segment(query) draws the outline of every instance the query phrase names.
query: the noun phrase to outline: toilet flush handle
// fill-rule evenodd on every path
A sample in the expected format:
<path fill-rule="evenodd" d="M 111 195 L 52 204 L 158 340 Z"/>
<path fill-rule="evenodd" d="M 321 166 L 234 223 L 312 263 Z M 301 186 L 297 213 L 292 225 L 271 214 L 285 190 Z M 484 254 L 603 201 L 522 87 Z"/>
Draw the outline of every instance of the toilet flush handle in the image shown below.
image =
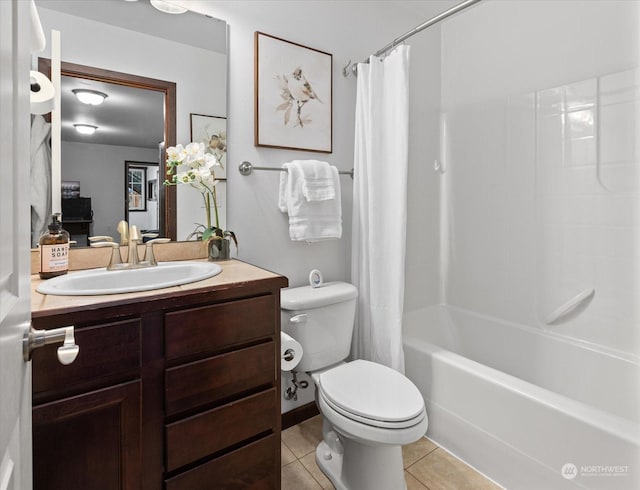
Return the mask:
<path fill-rule="evenodd" d="M 294 316 L 289 319 L 290 324 L 291 323 L 298 324 L 303 323 L 307 321 L 307 316 L 309 316 L 305 313 L 303 313 Z"/>

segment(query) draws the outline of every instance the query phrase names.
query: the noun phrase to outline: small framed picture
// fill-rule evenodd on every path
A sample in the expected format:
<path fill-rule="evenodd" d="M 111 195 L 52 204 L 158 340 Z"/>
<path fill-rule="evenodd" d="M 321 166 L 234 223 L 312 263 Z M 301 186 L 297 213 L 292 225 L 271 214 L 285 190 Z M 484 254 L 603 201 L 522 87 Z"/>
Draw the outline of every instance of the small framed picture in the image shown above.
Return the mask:
<path fill-rule="evenodd" d="M 157 178 L 155 179 L 149 179 L 147 183 L 147 200 L 150 201 L 157 201 L 158 187 L 158 182 Z"/>
<path fill-rule="evenodd" d="M 215 169 L 215 176 L 216 180 L 226 180 L 226 155 L 227 151 L 226 140 L 227 123 L 225 117 L 210 116 L 206 115 L 190 113 L 191 135 L 191 142 L 205 143 L 205 151 L 214 155 L 221 167 Z"/>
<path fill-rule="evenodd" d="M 147 168 L 144 166 L 127 165 L 127 178 L 125 190 L 127 196 L 128 208 L 128 212 L 137 211 L 147 211 L 147 199 L 146 195 L 147 177 L 146 178 Z"/>
<path fill-rule="evenodd" d="M 332 153 L 332 55 L 324 52 L 259 32 L 255 32 L 255 145 L 269 147 L 302 150 L 326 153 Z"/>

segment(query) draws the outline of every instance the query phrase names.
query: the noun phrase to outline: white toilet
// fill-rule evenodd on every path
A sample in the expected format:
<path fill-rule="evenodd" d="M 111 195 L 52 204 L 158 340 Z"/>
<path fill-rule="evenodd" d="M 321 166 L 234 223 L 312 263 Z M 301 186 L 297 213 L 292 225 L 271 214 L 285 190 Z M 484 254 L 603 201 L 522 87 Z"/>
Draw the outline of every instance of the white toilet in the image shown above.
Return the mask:
<path fill-rule="evenodd" d="M 316 386 L 316 401 L 323 418 L 323 440 L 316 449 L 316 463 L 338 490 L 405 490 L 405 485 L 401 446 L 416 441 L 426 433 L 428 421 L 423 399 L 418 389 L 409 379 L 396 371 L 383 365 L 363 360 L 344 362 L 350 352 L 356 305 L 357 291 L 353 284 L 334 282 L 317 287 L 308 286 L 286 289 L 281 292 L 282 330 L 302 344 L 303 356 L 294 371 L 309 373 Z"/>

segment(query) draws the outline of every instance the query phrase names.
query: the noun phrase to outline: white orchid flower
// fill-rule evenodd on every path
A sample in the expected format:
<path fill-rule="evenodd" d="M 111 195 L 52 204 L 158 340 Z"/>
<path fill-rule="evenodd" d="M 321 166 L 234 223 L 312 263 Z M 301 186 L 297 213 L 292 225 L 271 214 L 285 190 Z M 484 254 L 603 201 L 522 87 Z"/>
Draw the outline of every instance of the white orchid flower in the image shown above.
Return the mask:
<path fill-rule="evenodd" d="M 169 147 L 167 150 L 167 160 L 177 162 L 182 162 L 186 154 L 183 145 L 179 144 L 174 147 Z"/>
<path fill-rule="evenodd" d="M 209 178 L 212 177 L 212 174 L 209 167 L 203 166 L 195 170 L 195 172 L 199 178 L 203 182 Z"/>
<path fill-rule="evenodd" d="M 210 168 L 216 166 L 220 166 L 220 164 L 218 160 L 214 154 L 209 153 L 205 153 L 204 158 L 204 165 L 208 168 Z"/>
<path fill-rule="evenodd" d="M 197 159 L 197 148 L 194 148 L 192 143 L 185 147 L 183 151 L 184 155 L 183 159 L 181 161 L 182 164 L 190 166 L 193 166 L 193 164 Z"/>
<path fill-rule="evenodd" d="M 183 183 L 187 183 L 191 182 L 190 175 L 189 177 L 189 172 L 179 172 L 176 174 L 176 178 L 177 182 Z"/>
<path fill-rule="evenodd" d="M 167 149 L 167 164 L 172 166 L 166 171 L 170 179 L 166 180 L 165 185 L 187 184 L 200 192 L 205 202 L 206 218 L 207 216 L 205 230 L 213 229 L 211 216 L 215 217 L 215 227 L 219 229 L 218 208 L 216 200 L 216 185 L 219 181 L 215 179 L 215 167 L 222 167 L 220 160 L 226 152 L 226 135 L 221 133 L 215 152 L 207 151 L 207 146 L 202 142 L 198 143 L 192 142 L 185 146 L 179 145 Z M 210 235 L 203 234 L 203 238 Z"/>

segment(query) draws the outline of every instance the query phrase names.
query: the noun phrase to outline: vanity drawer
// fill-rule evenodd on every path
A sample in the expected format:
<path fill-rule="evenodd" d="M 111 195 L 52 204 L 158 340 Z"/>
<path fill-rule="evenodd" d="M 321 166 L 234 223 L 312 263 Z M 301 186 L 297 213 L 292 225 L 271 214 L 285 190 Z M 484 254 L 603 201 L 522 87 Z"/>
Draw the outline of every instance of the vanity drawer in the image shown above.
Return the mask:
<path fill-rule="evenodd" d="M 258 297 L 222 303 L 213 305 L 167 313 L 165 317 L 165 350 L 167 360 L 215 352 L 231 346 L 269 337 L 275 335 L 276 318 L 275 301 L 273 295 L 267 295 Z"/>
<path fill-rule="evenodd" d="M 263 433 L 274 430 L 277 424 L 276 415 L 280 416 L 277 403 L 277 389 L 273 388 L 266 391 L 219 407 L 165 426 L 166 456 L 166 471 L 172 471 L 180 467 Z"/>
<path fill-rule="evenodd" d="M 111 380 L 119 378 L 122 374 L 136 372 L 141 367 L 141 323 L 139 318 L 128 320 L 76 328 L 74 334 L 79 350 L 76 360 L 71 364 L 64 366 L 58 361 L 57 354 L 58 345 L 49 345 L 33 351 L 33 395 L 54 390 L 59 392 L 75 386 L 98 385 L 103 384 L 101 380 L 107 378 Z"/>
<path fill-rule="evenodd" d="M 277 375 L 275 368 L 276 354 L 276 346 L 273 341 L 179 366 L 165 370 L 165 406 L 167 415 L 171 415 L 209 403 L 224 399 L 249 390 L 260 387 L 275 386 Z"/>
<path fill-rule="evenodd" d="M 189 490 L 205 488 L 212 488 L 212 482 L 215 482 L 215 488 L 224 489 L 245 489 L 250 488 L 273 489 L 278 487 L 276 480 L 280 476 L 278 471 L 280 464 L 280 440 L 274 433 L 264 438 L 215 459 L 166 481 L 165 490 Z"/>

